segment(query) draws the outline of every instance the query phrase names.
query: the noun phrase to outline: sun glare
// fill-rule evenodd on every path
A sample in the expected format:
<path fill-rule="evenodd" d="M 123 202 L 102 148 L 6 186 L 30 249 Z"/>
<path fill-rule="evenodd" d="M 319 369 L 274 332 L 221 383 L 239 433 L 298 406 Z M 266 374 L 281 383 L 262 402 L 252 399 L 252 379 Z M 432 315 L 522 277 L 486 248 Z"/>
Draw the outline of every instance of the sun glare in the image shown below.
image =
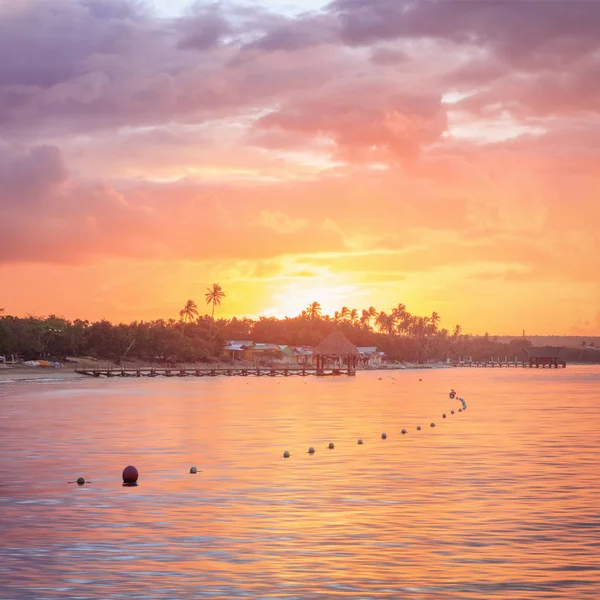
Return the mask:
<path fill-rule="evenodd" d="M 327 314 L 332 315 L 344 306 L 353 307 L 365 307 L 368 301 L 364 296 L 368 294 L 357 287 L 349 284 L 343 284 L 332 286 L 316 286 L 299 283 L 288 284 L 283 292 L 273 294 L 273 303 L 275 307 L 264 312 L 265 316 L 273 316 L 280 318 L 297 316 L 313 302 L 319 302 L 323 315 Z"/>

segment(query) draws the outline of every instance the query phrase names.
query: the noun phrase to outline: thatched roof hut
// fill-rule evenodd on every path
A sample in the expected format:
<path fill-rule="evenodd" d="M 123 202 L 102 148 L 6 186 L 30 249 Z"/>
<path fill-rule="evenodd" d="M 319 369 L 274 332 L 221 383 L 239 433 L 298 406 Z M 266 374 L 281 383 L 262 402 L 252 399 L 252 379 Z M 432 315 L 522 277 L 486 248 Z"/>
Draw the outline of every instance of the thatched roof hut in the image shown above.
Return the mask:
<path fill-rule="evenodd" d="M 566 361 L 560 360 L 560 356 L 564 348 L 560 347 L 555 347 L 547 346 L 545 347 L 533 347 L 524 349 L 528 356 L 530 367 L 549 366 L 558 368 L 559 364 L 566 367 Z"/>
<path fill-rule="evenodd" d="M 358 349 L 349 341 L 343 333 L 337 330 L 334 330 L 316 347 L 313 353 L 316 356 L 341 357 L 360 356 Z"/>

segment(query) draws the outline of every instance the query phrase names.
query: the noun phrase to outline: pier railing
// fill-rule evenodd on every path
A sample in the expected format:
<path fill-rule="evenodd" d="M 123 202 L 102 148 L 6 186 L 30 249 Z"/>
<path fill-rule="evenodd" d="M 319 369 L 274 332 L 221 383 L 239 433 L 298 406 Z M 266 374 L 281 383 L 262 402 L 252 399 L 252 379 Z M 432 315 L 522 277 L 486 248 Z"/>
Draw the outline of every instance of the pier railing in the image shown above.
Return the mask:
<path fill-rule="evenodd" d="M 452 363 L 452 366 L 458 367 L 479 368 L 560 368 L 566 368 L 566 362 L 551 363 L 545 364 L 539 363 L 534 363 L 527 361 L 489 361 L 459 361 Z"/>
<path fill-rule="evenodd" d="M 153 366 L 147 367 L 123 367 L 95 365 L 91 367 L 77 366 L 75 372 L 80 374 L 97 377 L 184 377 L 193 376 L 197 377 L 234 376 L 269 376 L 273 377 L 280 376 L 286 377 L 291 376 L 338 376 L 343 375 L 356 376 L 356 368 L 329 368 L 319 369 L 312 367 L 205 367 L 196 366 L 158 367 Z"/>

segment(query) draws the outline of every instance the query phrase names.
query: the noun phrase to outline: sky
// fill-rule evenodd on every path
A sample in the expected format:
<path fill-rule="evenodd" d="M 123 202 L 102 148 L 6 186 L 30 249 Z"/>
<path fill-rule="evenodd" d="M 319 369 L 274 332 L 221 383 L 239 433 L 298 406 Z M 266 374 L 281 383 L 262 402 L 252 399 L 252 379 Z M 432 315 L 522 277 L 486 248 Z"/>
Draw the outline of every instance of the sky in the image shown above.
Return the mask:
<path fill-rule="evenodd" d="M 342 307 L 388 310 L 402 302 L 410 312 L 425 315 L 437 311 L 450 331 L 458 322 L 467 333 L 600 335 L 600 85 L 600 2 L 347 0 L 324 2 L 186 2 L 175 0 L 22 0 L 0 4 L 0 255 L 0 305 L 9 314 L 130 321 L 175 317 L 189 298 L 204 306 L 204 290 L 217 281 L 227 294 L 216 316 L 295 316 L 315 300 L 330 314 Z"/>

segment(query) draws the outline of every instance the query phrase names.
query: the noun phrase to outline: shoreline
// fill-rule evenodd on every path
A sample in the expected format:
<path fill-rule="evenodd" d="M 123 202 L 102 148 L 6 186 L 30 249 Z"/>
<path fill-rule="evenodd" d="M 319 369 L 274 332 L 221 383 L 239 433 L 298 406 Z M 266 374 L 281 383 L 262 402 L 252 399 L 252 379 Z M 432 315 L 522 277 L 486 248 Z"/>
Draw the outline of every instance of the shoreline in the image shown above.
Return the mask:
<path fill-rule="evenodd" d="M 36 368 L 19 366 L 13 367 L 0 368 L 0 384 L 21 383 L 64 382 L 90 380 L 97 379 L 88 375 L 80 374 L 75 372 L 75 367 L 71 368 L 44 368 L 40 367 Z M 438 364 L 430 364 L 428 365 L 391 365 L 386 367 L 372 368 L 358 368 L 357 373 L 371 372 L 380 374 L 401 371 L 441 370 L 448 369 L 456 369 L 461 368 L 454 365 Z M 570 366 L 586 366 L 590 363 L 569 363 Z M 111 378 L 119 381 L 120 376 Z"/>
<path fill-rule="evenodd" d="M 76 380 L 91 380 L 93 377 L 75 372 L 76 366 L 59 368 L 45 367 L 28 367 L 19 365 L 17 366 L 8 366 L 0 368 L 0 384 L 15 382 L 71 381 Z M 356 372 L 375 372 L 379 373 L 383 372 L 413 370 L 424 370 L 454 368 L 452 365 L 437 364 L 427 365 L 417 365 L 410 364 L 406 365 L 389 365 L 384 367 L 370 368 L 358 368 Z M 230 368 L 232 365 L 222 364 L 217 365 L 210 365 L 214 368 Z"/>
<path fill-rule="evenodd" d="M 10 366 L 0 368 L 0 383 L 21 382 L 48 381 L 66 381 L 78 379 L 87 379 L 85 375 L 75 373 L 74 369 L 68 368 L 58 368 Z"/>

